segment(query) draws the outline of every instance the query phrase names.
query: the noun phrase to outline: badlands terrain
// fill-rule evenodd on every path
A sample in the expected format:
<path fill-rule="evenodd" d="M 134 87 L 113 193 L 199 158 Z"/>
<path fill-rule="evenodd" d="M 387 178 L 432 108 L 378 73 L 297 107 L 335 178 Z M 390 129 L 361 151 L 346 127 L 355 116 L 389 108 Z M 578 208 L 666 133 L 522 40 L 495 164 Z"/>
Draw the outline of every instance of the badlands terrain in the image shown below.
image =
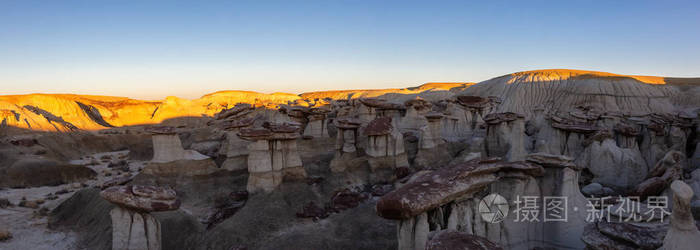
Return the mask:
<path fill-rule="evenodd" d="M 700 219 L 700 78 L 677 78 L 623 75 L 577 70 L 541 70 L 513 73 L 478 83 L 433 83 L 402 89 L 322 91 L 299 94 L 221 91 L 193 100 L 169 97 L 161 101 L 143 101 L 120 97 L 59 94 L 0 95 L 0 249 L 662 249 L 698 249 L 700 238 L 696 220 Z M 567 221 L 516 222 L 518 201 L 524 197 L 567 197 Z M 504 197 L 510 210 L 503 221 L 493 223 L 481 215 L 480 200 L 491 193 Z M 660 197 L 668 201 L 667 213 L 653 213 L 653 206 Z M 591 204 L 591 198 L 607 197 L 607 203 Z M 607 219 L 589 220 L 590 212 Z M 638 208 L 621 212 L 625 206 Z"/>

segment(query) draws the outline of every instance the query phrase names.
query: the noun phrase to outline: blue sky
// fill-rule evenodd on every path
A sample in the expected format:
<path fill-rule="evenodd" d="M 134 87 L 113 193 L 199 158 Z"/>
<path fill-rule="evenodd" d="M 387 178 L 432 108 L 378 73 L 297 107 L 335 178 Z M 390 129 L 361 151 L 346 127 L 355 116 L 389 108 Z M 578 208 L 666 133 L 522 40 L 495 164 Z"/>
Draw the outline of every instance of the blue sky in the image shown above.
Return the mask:
<path fill-rule="evenodd" d="M 186 2 L 164 1 L 0 1 L 0 94 L 51 93 L 73 93 L 127 96 L 136 98 L 159 99 L 169 95 L 193 99 L 213 91 L 231 89 L 298 93 L 317 90 L 407 87 L 433 81 L 480 81 L 518 71 L 551 68 L 566 68 L 596 70 L 616 73 L 688 77 L 700 75 L 700 1 L 331 1 L 226 1 Z"/>

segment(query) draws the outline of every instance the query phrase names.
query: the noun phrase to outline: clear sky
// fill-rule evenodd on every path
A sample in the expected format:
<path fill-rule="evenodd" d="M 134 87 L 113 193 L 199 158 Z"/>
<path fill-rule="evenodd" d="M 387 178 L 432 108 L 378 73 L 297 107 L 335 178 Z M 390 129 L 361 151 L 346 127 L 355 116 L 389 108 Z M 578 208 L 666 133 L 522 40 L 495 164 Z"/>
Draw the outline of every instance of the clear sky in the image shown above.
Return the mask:
<path fill-rule="evenodd" d="M 70 93 L 127 96 L 136 98 L 159 99 L 169 95 L 192 99 L 217 90 L 244 90 L 297 93 L 318 90 L 405 87 L 433 81 L 480 81 L 518 71 L 551 68 L 568 68 L 604 71 L 616 73 L 670 76 L 700 76 L 700 1 L 404 1 L 197 1 L 185 2 L 163 1 L 20 1 L 0 0 L 0 94 L 51 93 Z"/>

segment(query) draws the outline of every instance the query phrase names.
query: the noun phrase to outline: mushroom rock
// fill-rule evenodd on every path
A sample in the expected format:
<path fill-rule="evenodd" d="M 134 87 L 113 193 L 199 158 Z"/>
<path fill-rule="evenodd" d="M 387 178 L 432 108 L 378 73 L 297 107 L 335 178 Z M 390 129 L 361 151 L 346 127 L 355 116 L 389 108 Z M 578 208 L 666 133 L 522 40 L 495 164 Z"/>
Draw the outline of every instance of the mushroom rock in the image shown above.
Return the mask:
<path fill-rule="evenodd" d="M 175 191 L 169 188 L 165 188 L 152 186 L 118 186 L 107 188 L 100 193 L 101 197 L 110 202 L 117 205 L 110 213 L 112 224 L 112 249 L 161 249 L 161 226 L 157 219 L 148 213 L 152 212 L 176 210 L 180 207 L 180 202 L 176 195 Z"/>
<path fill-rule="evenodd" d="M 584 166 L 592 173 L 594 177 L 592 181 L 614 189 L 618 191 L 622 191 L 630 189 L 641 183 L 646 177 L 648 172 L 648 168 L 638 149 L 634 148 L 622 148 L 618 147 L 613 139 L 606 138 L 601 141 L 593 141 L 585 148 L 584 152 L 577 157 L 576 161 L 577 165 Z"/>
<path fill-rule="evenodd" d="M 501 234 L 486 236 L 487 231 L 485 224 L 476 211 L 476 202 L 471 197 L 477 192 L 484 190 L 490 185 L 507 179 L 522 178 L 529 179 L 530 183 L 534 182 L 533 176 L 540 176 L 545 173 L 541 166 L 526 162 L 503 162 L 496 158 L 481 160 L 476 160 L 453 166 L 440 168 L 432 172 L 418 177 L 384 196 L 378 201 L 376 209 L 379 215 L 388 219 L 400 220 L 398 226 L 399 249 L 422 249 L 431 231 L 437 231 L 443 229 L 456 229 L 501 242 Z M 510 193 L 521 192 L 527 188 L 521 188 Z M 493 230 L 500 231 L 500 229 L 492 228 Z M 513 230 L 510 234 L 517 232 Z"/>
<path fill-rule="evenodd" d="M 304 132 L 304 136 L 311 136 L 315 138 L 326 138 L 330 137 L 328 130 L 327 115 L 330 111 L 323 109 L 317 108 L 313 108 L 315 109 L 311 109 L 311 113 L 308 117 L 308 123 L 305 128 Z"/>
<path fill-rule="evenodd" d="M 429 102 L 425 100 L 420 98 L 415 98 L 417 99 L 412 99 L 405 102 L 406 110 L 405 116 L 401 118 L 401 122 L 399 124 L 399 128 L 403 131 L 416 131 L 428 124 L 428 122 L 424 115 L 430 111 L 433 105 Z"/>
<path fill-rule="evenodd" d="M 640 150 L 645 160 L 649 166 L 654 164 L 663 157 L 670 149 L 666 142 L 667 132 L 666 126 L 660 121 L 652 121 L 649 125 L 644 126 L 642 133 L 642 140 L 640 146 Z"/>
<path fill-rule="evenodd" d="M 303 167 L 298 151 L 297 146 L 296 139 L 300 137 L 298 132 L 299 128 L 288 124 L 282 124 L 266 123 L 263 128 L 242 129 L 238 135 L 245 140 L 254 141 L 247 148 L 249 152 L 247 163 L 249 175 L 248 184 L 248 191 L 252 193 L 259 191 L 269 192 L 275 189 L 281 183 L 283 179 L 302 179 L 306 177 L 306 172 Z"/>
<path fill-rule="evenodd" d="M 379 117 L 368 123 L 363 133 L 368 137 L 367 143 L 366 152 L 369 157 L 369 162 L 371 170 L 374 175 L 378 175 L 377 178 L 384 181 L 388 180 L 396 168 L 409 166 L 404 148 L 403 141 L 403 135 L 396 129 L 391 117 Z M 390 170 L 383 174 L 377 173 L 381 169 Z"/>
<path fill-rule="evenodd" d="M 529 175 L 540 176 L 545 173 L 541 166 L 526 162 L 503 162 L 497 157 L 484 160 L 477 160 L 462 164 L 438 169 L 429 174 L 421 176 L 409 183 L 383 196 L 377 203 L 377 212 L 379 216 L 389 219 L 399 220 L 414 217 L 429 210 L 445 204 L 457 198 L 480 190 L 487 185 L 497 180 L 499 176 L 494 173 L 501 171 L 520 171 Z"/>
<path fill-rule="evenodd" d="M 152 126 L 145 129 L 146 131 L 151 133 L 152 135 L 154 154 L 153 158 L 151 162 L 161 163 L 185 159 L 198 160 L 207 159 L 208 157 L 199 153 L 199 152 L 192 150 L 184 150 L 181 143 L 180 139 L 175 131 L 174 127 L 164 126 Z"/>
<path fill-rule="evenodd" d="M 280 105 L 279 110 L 281 113 L 285 113 L 287 116 L 287 120 L 271 120 L 274 122 L 280 123 L 289 122 L 293 122 L 298 123 L 303 125 L 308 123 L 307 117 L 310 112 L 310 109 L 306 107 L 300 106 Z"/>
<path fill-rule="evenodd" d="M 503 157 L 508 160 L 512 161 L 523 160 L 526 154 L 525 147 L 525 140 L 526 140 L 524 116 L 514 113 L 493 113 L 484 117 L 484 121 L 488 124 L 487 129 L 486 141 L 485 142 L 487 155 L 490 157 Z"/>
<path fill-rule="evenodd" d="M 330 167 L 333 172 L 342 172 L 346 170 L 351 162 L 352 159 L 357 158 L 358 154 L 357 155 L 358 146 L 357 142 L 358 136 L 358 130 L 362 122 L 358 119 L 350 118 L 340 118 L 335 121 L 335 125 L 338 130 L 336 137 L 335 151 L 335 155 L 330 164 Z"/>
<path fill-rule="evenodd" d="M 445 112 L 447 120 L 443 130 L 443 134 L 447 140 L 455 141 L 470 136 L 473 129 L 470 122 L 467 117 L 467 111 L 457 104 L 453 102 L 448 102 L 446 106 Z"/>
<path fill-rule="evenodd" d="M 690 186 L 679 180 L 677 180 L 672 182 L 670 188 L 673 194 L 673 208 L 670 220 L 670 227 L 664 239 L 663 249 L 667 250 L 684 249 L 696 249 L 700 244 L 700 234 L 691 213 L 690 206 L 690 201 L 694 194 Z"/>
<path fill-rule="evenodd" d="M 545 171 L 544 176 L 539 179 L 540 193 L 542 197 L 567 197 L 566 207 L 567 215 L 567 221 L 552 221 L 544 223 L 542 226 L 543 231 L 548 237 L 544 239 L 548 244 L 555 245 L 563 245 L 569 247 L 580 248 L 584 246 L 583 242 L 579 239 L 583 232 L 586 221 L 587 213 L 583 208 L 587 207 L 588 201 L 580 191 L 579 183 L 578 176 L 579 178 L 581 168 L 575 165 L 572 157 L 561 155 L 554 155 L 542 153 L 535 153 L 527 155 L 527 161 L 535 163 L 544 167 Z"/>
<path fill-rule="evenodd" d="M 227 157 L 221 165 L 221 168 L 232 171 L 247 169 L 247 157 L 249 153 L 247 147 L 250 143 L 250 141 L 242 140 L 237 134 L 242 129 L 252 127 L 256 119 L 254 118 L 248 118 L 233 122 L 228 126 L 226 127 L 225 140 L 219 153 Z"/>
<path fill-rule="evenodd" d="M 614 126 L 613 130 L 617 136 L 617 143 L 620 147 L 625 148 L 639 148 L 637 142 L 636 138 L 640 135 L 640 130 L 637 126 L 624 122 L 620 122 Z"/>
<path fill-rule="evenodd" d="M 453 230 L 444 230 L 436 233 L 427 243 L 425 249 L 428 250 L 498 250 L 503 248 L 483 237 Z"/>
<path fill-rule="evenodd" d="M 484 114 L 490 113 L 500 100 L 493 98 L 485 98 L 480 96 L 460 95 L 456 97 L 457 103 L 465 107 L 466 109 L 466 119 L 468 124 L 470 124 L 471 130 L 481 127 L 484 123 L 483 118 Z"/>
<path fill-rule="evenodd" d="M 418 151 L 414 160 L 414 165 L 420 168 L 433 168 L 437 166 L 441 166 L 449 162 L 452 157 L 448 152 L 442 132 L 443 132 L 443 126 L 444 116 L 442 113 L 434 112 L 428 112 L 425 116 L 428 122 L 429 123 L 421 128 L 422 135 L 420 138 Z"/>

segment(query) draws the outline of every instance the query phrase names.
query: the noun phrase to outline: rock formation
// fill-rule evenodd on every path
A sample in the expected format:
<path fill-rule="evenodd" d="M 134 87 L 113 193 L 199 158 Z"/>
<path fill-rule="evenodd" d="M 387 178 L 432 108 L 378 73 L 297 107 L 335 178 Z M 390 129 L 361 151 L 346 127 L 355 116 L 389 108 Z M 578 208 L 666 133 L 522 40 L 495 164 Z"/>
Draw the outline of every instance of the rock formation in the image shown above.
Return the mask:
<path fill-rule="evenodd" d="M 349 167 L 353 166 L 355 164 L 349 164 L 350 160 L 357 158 L 358 154 L 358 146 L 357 142 L 358 138 L 358 132 L 361 122 L 360 120 L 349 118 L 336 119 L 336 124 L 335 126 L 338 130 L 336 137 L 335 151 L 335 156 L 330 164 L 330 169 L 334 172 L 343 172 Z"/>
<path fill-rule="evenodd" d="M 184 150 L 181 141 L 173 127 L 163 126 L 155 126 L 147 128 L 147 131 L 152 133 L 153 147 L 154 152 L 152 162 L 157 163 L 161 163 L 186 159 L 197 160 L 206 159 L 207 157 L 193 150 Z"/>
<path fill-rule="evenodd" d="M 388 181 L 396 168 L 409 166 L 404 149 L 403 140 L 403 136 L 392 122 L 392 117 L 379 117 L 369 122 L 363 133 L 368 137 L 367 141 L 366 152 L 369 157 L 369 163 L 371 172 L 378 177 L 376 179 Z"/>
<path fill-rule="evenodd" d="M 684 249 L 696 249 L 700 244 L 700 232 L 694 222 L 690 209 L 690 201 L 693 196 L 693 191 L 688 185 L 681 181 L 676 180 L 671 185 L 671 189 L 673 193 L 673 211 L 671 215 L 670 227 L 664 239 L 663 249 L 667 250 Z"/>
<path fill-rule="evenodd" d="M 122 186 L 112 187 L 104 190 L 99 194 L 106 200 L 117 205 L 110 213 L 112 221 L 112 249 L 153 249 L 157 250 L 161 249 L 161 226 L 157 219 L 148 213 L 153 212 L 175 210 L 179 208 L 180 202 L 175 193 L 172 189 L 150 186 Z"/>
<path fill-rule="evenodd" d="M 303 167 L 297 148 L 296 139 L 300 136 L 298 132 L 299 128 L 288 124 L 266 124 L 266 127 L 259 128 L 243 129 L 238 134 L 241 138 L 252 141 L 248 146 L 249 153 L 247 161 L 249 176 L 247 190 L 252 193 L 262 191 L 269 192 L 273 190 L 281 183 L 283 179 L 301 179 L 306 178 L 306 172 Z"/>

